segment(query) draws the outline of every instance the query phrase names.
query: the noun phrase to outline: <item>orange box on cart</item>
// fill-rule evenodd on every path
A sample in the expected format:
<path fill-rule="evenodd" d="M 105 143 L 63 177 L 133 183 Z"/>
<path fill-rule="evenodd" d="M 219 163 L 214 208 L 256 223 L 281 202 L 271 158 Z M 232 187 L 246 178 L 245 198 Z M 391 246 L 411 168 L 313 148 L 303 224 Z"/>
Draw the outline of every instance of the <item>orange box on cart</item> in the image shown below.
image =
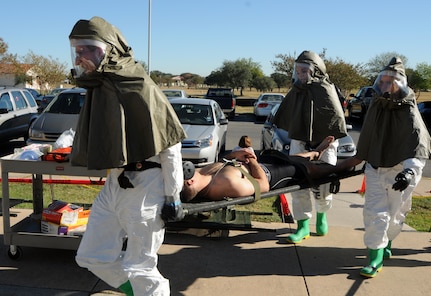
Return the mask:
<path fill-rule="evenodd" d="M 42 220 L 50 222 L 56 224 L 60 226 L 76 226 L 88 224 L 88 220 L 91 210 L 86 210 L 82 207 L 62 201 L 57 200 L 48 206 L 48 208 L 44 209 L 42 213 Z"/>

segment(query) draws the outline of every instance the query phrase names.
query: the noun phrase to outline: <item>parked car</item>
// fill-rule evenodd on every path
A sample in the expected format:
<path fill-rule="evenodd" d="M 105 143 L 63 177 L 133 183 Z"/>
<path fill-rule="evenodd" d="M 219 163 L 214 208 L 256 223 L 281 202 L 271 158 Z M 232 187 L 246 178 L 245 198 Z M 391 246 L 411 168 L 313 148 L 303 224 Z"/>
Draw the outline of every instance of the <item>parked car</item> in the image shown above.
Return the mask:
<path fill-rule="evenodd" d="M 343 110 L 343 112 L 345 112 L 347 108 L 348 102 L 347 104 L 347 100 L 343 94 L 342 94 L 340 89 L 336 86 L 337 95 L 338 97 Z"/>
<path fill-rule="evenodd" d="M 41 109 L 40 111 L 41 111 L 53 100 L 56 95 L 65 90 L 69 89 L 71 88 L 56 88 L 52 90 L 47 94 L 42 97 L 40 105 Z"/>
<path fill-rule="evenodd" d="M 270 113 L 274 105 L 281 103 L 285 96 L 283 94 L 277 93 L 262 93 L 257 99 L 254 104 L 254 114 L 256 118 L 256 119 L 261 118 L 266 118 Z"/>
<path fill-rule="evenodd" d="M 207 93 L 205 96 L 206 99 L 210 99 L 216 101 L 230 120 L 235 118 L 236 104 L 236 97 L 235 97 L 233 89 L 229 88 L 208 88 Z"/>
<path fill-rule="evenodd" d="M 279 103 L 272 108 L 271 112 L 268 116 L 263 126 L 261 136 L 261 150 L 272 149 L 277 150 L 289 155 L 291 139 L 289 138 L 288 131 L 280 128 L 273 124 L 273 119 L 280 105 Z M 338 139 L 339 143 L 337 152 L 337 156 L 339 159 L 346 158 L 356 155 L 356 146 L 351 136 L 349 134 L 342 138 Z M 347 125 L 348 130 L 352 129 L 352 125 Z"/>
<path fill-rule="evenodd" d="M 175 98 L 187 98 L 189 97 L 184 90 L 178 89 L 164 89 L 166 90 L 162 90 L 162 91 L 169 100 Z"/>
<path fill-rule="evenodd" d="M 417 104 L 419 111 L 423 119 L 423 120 L 429 131 L 431 131 L 431 101 L 425 101 Z"/>
<path fill-rule="evenodd" d="M 351 94 L 350 96 L 351 98 L 348 103 L 347 110 L 348 108 L 348 114 L 349 118 L 356 117 L 360 119 L 361 121 L 363 120 L 365 116 L 372 99 L 374 90 L 372 86 L 368 86 L 360 89 L 356 94 L 356 95 Z"/>
<path fill-rule="evenodd" d="M 179 99 L 171 99 L 170 101 L 188 137 L 182 141 L 182 149 L 181 149 L 183 160 L 187 160 L 193 162 L 195 166 L 204 166 L 211 163 L 217 162 L 219 158 L 219 154 L 225 152 L 228 120 L 217 102 L 213 100 L 196 98 L 183 98 Z"/>
<path fill-rule="evenodd" d="M 28 90 L 16 88 L 0 88 L 0 142 L 6 142 L 12 139 L 23 137 L 27 140 L 30 125 L 37 119 L 38 113 L 38 107 L 34 98 Z"/>
<path fill-rule="evenodd" d="M 24 88 L 27 90 L 31 93 L 36 102 L 39 107 L 40 105 L 40 104 L 43 98 L 43 95 L 39 93 L 36 89 L 30 88 Z"/>
<path fill-rule="evenodd" d="M 80 111 L 84 103 L 85 99 L 86 90 L 82 88 L 75 88 L 66 90 L 58 94 L 53 100 L 43 111 L 37 119 L 31 126 L 29 132 L 29 137 L 26 144 L 54 144 L 60 135 L 65 131 L 71 129 L 76 130 L 76 127 Z"/>

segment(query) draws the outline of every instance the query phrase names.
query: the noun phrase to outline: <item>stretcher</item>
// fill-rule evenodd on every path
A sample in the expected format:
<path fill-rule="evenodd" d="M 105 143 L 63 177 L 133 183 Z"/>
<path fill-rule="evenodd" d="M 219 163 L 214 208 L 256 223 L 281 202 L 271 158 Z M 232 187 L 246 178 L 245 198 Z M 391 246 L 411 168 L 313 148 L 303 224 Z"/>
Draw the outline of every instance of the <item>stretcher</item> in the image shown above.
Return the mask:
<path fill-rule="evenodd" d="M 335 194 L 339 191 L 340 184 L 340 180 L 362 174 L 364 171 L 364 165 L 360 168 L 353 168 L 350 170 L 318 178 L 312 178 L 309 175 L 302 180 L 297 180 L 293 179 L 288 183 L 286 187 L 275 189 L 268 192 L 261 193 L 258 200 L 256 196 L 236 197 L 228 197 L 219 201 L 200 200 L 183 204 L 183 210 L 186 216 L 183 221 L 167 223 L 168 229 L 194 228 L 220 230 L 261 230 L 252 227 L 251 222 L 251 215 L 255 213 L 244 211 L 239 211 L 235 209 L 235 205 L 243 205 L 250 204 L 262 199 L 280 196 L 280 215 L 285 218 L 286 214 L 282 207 L 286 207 L 285 201 L 281 199 L 282 195 L 300 190 L 317 186 L 323 184 L 330 183 L 331 192 Z M 294 222 L 291 220 L 283 222 Z M 266 214 L 264 213 L 256 213 L 259 214 Z"/>

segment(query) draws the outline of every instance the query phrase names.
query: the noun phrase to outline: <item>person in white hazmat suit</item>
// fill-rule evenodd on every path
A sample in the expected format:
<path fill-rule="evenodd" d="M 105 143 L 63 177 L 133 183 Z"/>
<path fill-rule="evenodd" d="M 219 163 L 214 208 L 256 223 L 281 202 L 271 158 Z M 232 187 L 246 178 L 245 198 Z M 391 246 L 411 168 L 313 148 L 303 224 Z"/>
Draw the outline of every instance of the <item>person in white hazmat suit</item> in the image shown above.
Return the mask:
<path fill-rule="evenodd" d="M 338 139 L 347 135 L 346 125 L 343 111 L 334 85 L 329 79 L 324 62 L 320 56 L 310 51 L 303 51 L 295 61 L 292 87 L 281 104 L 274 119 L 274 124 L 278 127 L 287 130 L 291 139 L 289 155 L 293 155 L 312 150 L 328 135 L 332 135 L 335 139 L 321 155 L 319 160 L 335 166 L 337 159 Z M 299 243 L 310 236 L 309 221 L 312 216 L 312 196 L 315 196 L 316 218 L 316 234 L 322 236 L 328 234 L 328 226 L 326 212 L 332 207 L 332 195 L 329 183 L 310 189 L 300 190 L 292 193 L 292 210 L 294 218 L 298 225 L 296 232 L 287 237 L 287 241 L 291 243 Z"/>
<path fill-rule="evenodd" d="M 165 96 L 146 73 L 142 65 L 134 60 L 133 52 L 118 29 L 100 17 L 94 17 L 89 20 L 79 20 L 72 29 L 69 37 L 72 49 L 73 73 L 77 85 L 87 89 L 86 99 L 81 111 L 71 153 L 71 165 L 84 166 L 90 169 L 110 169 L 104 186 L 94 201 L 86 231 L 77 252 L 76 259 L 79 266 L 86 268 L 108 284 L 119 289 L 127 295 L 170 295 L 169 281 L 160 274 L 157 267 L 158 258 L 157 253 L 164 240 L 164 221 L 181 220 L 184 216 L 179 196 L 183 182 L 181 147 L 181 140 L 185 138 L 185 133 L 173 109 Z M 124 239 L 127 238 L 127 249 L 122 251 Z"/>
<path fill-rule="evenodd" d="M 401 58 L 395 57 L 382 70 L 377 77 L 373 86 L 374 94 L 362 127 L 358 143 L 356 156 L 343 160 L 336 167 L 324 170 L 323 174 L 342 171 L 366 161 L 365 171 L 366 183 L 365 200 L 363 212 L 363 217 L 365 229 L 364 242 L 368 250 L 368 257 L 369 263 L 361 269 L 360 274 L 365 277 L 370 278 L 374 277 L 383 268 L 383 260 L 392 257 L 392 242 L 401 232 L 407 213 L 411 208 L 412 194 L 422 175 L 423 168 L 430 155 L 430 136 L 417 107 L 414 91 L 408 87 L 404 66 Z"/>

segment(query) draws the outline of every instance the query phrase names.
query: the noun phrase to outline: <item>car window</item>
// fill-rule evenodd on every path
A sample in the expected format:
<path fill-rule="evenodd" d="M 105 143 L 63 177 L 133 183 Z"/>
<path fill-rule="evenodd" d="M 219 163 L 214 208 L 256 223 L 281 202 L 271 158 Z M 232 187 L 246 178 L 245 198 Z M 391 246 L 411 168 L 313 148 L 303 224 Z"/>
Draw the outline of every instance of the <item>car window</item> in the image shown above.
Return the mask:
<path fill-rule="evenodd" d="M 215 103 L 213 107 L 214 109 L 217 122 L 218 122 L 222 119 L 224 115 L 223 111 L 220 106 L 216 103 Z"/>
<path fill-rule="evenodd" d="M 8 92 L 1 94 L 0 99 L 0 109 L 5 109 L 9 111 L 12 111 L 13 109 L 13 105 L 12 105 L 10 96 Z"/>
<path fill-rule="evenodd" d="M 24 97 L 20 91 L 13 91 L 11 92 L 15 103 L 15 105 L 18 111 L 19 110 L 24 109 L 28 106 L 26 101 L 25 101 Z"/>
<path fill-rule="evenodd" d="M 166 96 L 169 97 L 181 97 L 181 92 L 179 91 L 163 91 Z"/>
<path fill-rule="evenodd" d="M 173 104 L 173 107 L 179 119 L 182 124 L 199 125 L 214 125 L 214 119 L 211 110 L 210 106 L 206 105 L 190 104 Z"/>
<path fill-rule="evenodd" d="M 33 107 L 37 106 L 37 104 L 33 96 L 28 92 L 24 91 L 24 94 L 31 107 Z"/>
<path fill-rule="evenodd" d="M 367 88 L 366 91 L 365 97 L 372 97 L 373 93 L 373 89 L 371 88 Z"/>
<path fill-rule="evenodd" d="M 282 97 L 278 95 L 266 95 L 262 97 L 261 101 L 281 101 L 282 99 Z"/>
<path fill-rule="evenodd" d="M 80 93 L 60 93 L 57 98 L 52 104 L 48 106 L 45 112 L 51 113 L 68 114 L 79 114 L 82 107 L 84 103 L 85 96 Z"/>

